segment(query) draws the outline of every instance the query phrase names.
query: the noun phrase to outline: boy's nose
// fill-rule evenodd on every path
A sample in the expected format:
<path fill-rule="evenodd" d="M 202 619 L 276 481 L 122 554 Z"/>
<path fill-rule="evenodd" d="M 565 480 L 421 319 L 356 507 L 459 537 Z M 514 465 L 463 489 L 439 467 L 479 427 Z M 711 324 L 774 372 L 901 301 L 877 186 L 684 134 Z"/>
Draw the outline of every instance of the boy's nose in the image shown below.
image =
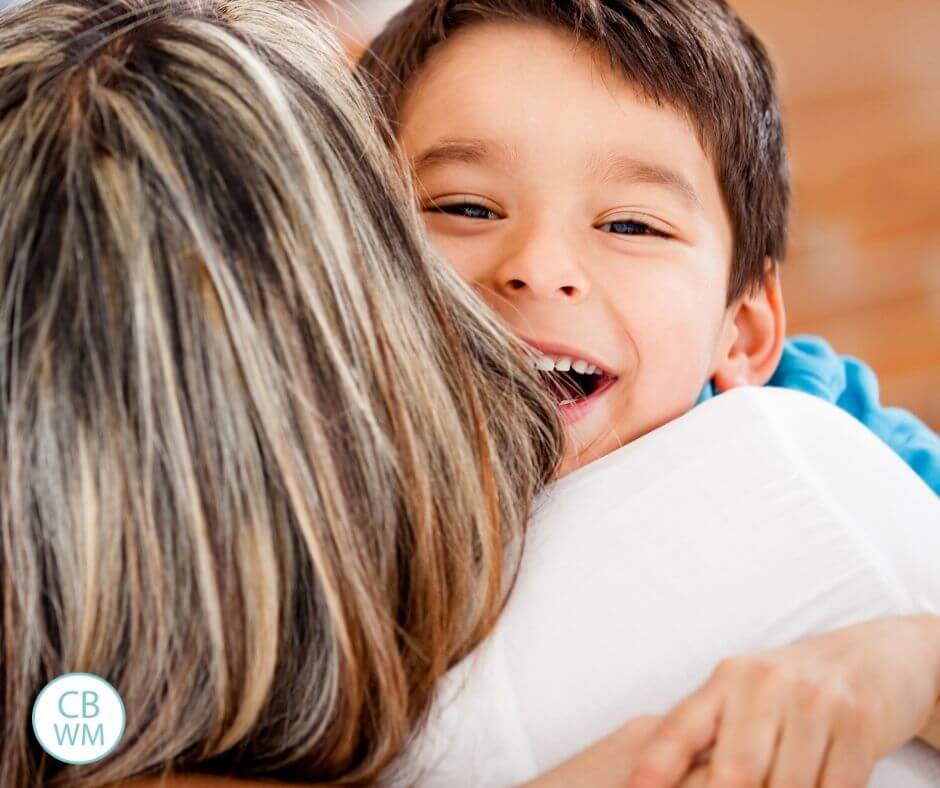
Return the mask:
<path fill-rule="evenodd" d="M 496 272 L 494 283 L 501 295 L 511 298 L 526 295 L 536 298 L 572 301 L 580 300 L 587 296 L 590 287 L 588 278 L 570 254 L 560 249 L 549 251 L 543 246 L 522 251 L 505 260 Z"/>

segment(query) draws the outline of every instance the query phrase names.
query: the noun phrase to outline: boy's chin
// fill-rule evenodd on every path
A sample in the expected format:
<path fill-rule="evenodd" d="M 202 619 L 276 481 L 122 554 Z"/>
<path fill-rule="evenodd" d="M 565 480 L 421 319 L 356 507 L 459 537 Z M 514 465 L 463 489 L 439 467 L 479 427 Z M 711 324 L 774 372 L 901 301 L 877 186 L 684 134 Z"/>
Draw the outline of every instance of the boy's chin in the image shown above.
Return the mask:
<path fill-rule="evenodd" d="M 606 414 L 606 422 L 602 418 L 600 424 L 591 424 L 589 418 L 577 423 L 565 425 L 565 448 L 562 461 L 553 479 L 558 479 L 611 453 L 673 420 L 676 416 L 669 414 L 656 414 L 637 423 L 624 423 L 622 418 L 615 428 L 610 426 L 610 415 Z"/>
<path fill-rule="evenodd" d="M 552 478 L 553 481 L 560 479 L 579 469 L 581 467 L 586 464 L 584 461 L 577 457 L 565 456 Z"/>
<path fill-rule="evenodd" d="M 618 449 L 632 439 L 630 425 L 623 424 L 624 414 L 618 412 L 619 408 L 611 408 L 609 403 L 600 403 L 602 407 L 598 407 L 572 420 L 570 414 L 561 413 L 565 439 L 565 447 L 562 461 L 554 478 L 560 478 Z"/>
<path fill-rule="evenodd" d="M 565 429 L 566 448 L 560 465 L 553 479 L 559 479 L 603 457 L 624 445 L 611 434 L 604 436 L 595 436 L 593 440 L 585 440 L 585 436 L 578 436 L 578 424 Z"/>

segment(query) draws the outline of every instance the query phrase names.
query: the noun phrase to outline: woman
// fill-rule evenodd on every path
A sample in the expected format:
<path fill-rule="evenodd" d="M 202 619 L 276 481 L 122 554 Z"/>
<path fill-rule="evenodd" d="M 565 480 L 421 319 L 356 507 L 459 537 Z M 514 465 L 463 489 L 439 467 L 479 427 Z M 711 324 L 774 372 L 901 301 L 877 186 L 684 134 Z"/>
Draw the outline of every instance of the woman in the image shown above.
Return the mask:
<path fill-rule="evenodd" d="M 31 3 L 0 21 L 0 225 L 2 488 L 2 735 L 0 769 L 3 786 L 102 784 L 165 767 L 223 769 L 317 780 L 371 781 L 399 750 L 424 714 L 439 676 L 486 634 L 498 612 L 531 500 L 557 463 L 560 437 L 551 405 L 511 337 L 424 245 L 407 196 L 369 123 L 369 112 L 329 39 L 297 4 L 244 1 L 162 3 L 67 0 Z M 130 713 L 120 750 L 94 765 L 71 768 L 42 755 L 28 726 L 33 700 L 47 681 L 70 670 L 96 673 L 112 681 Z"/>
<path fill-rule="evenodd" d="M 924 724 L 940 691 L 937 668 L 940 601 L 940 501 L 890 449 L 845 413 L 800 392 L 747 387 L 728 392 L 657 431 L 551 484 L 539 498 L 513 592 L 491 636 L 443 681 L 434 711 L 409 761 L 427 786 L 505 786 L 521 784 L 560 765 L 554 784 L 657 788 L 679 784 L 697 754 L 715 747 L 708 765 L 711 786 L 870 786 L 874 788 L 931 788 L 940 780 L 937 713 L 932 730 Z M 644 715 L 668 713 L 661 730 L 643 731 Z M 590 747 L 613 730 L 613 740 Z M 640 726 L 616 730 L 631 718 Z"/>
<path fill-rule="evenodd" d="M 3 272 L 2 451 L 2 661 L 5 725 L 0 765 L 5 785 L 98 785 L 170 768 L 352 783 L 376 779 L 420 729 L 442 676 L 491 631 L 514 573 L 529 505 L 558 462 L 559 425 L 520 349 L 469 292 L 424 248 L 409 199 L 368 124 L 369 109 L 315 25 L 293 4 L 254 1 L 150 3 L 37 1 L 0 26 L 0 264 Z M 81 670 L 105 676 L 118 688 L 130 713 L 121 748 L 99 763 L 76 770 L 43 757 L 27 730 L 28 713 L 38 689 L 61 672 Z M 618 779 L 647 722 L 642 719 L 574 764 L 574 775 L 598 765 Z M 552 487 L 537 516 L 569 517 L 584 500 Z M 610 490 L 641 473 L 602 479 Z M 701 410 L 719 414 L 735 397 Z M 432 763 L 404 761 L 404 774 Z M 738 507 L 731 521 L 744 524 L 748 511 Z"/>

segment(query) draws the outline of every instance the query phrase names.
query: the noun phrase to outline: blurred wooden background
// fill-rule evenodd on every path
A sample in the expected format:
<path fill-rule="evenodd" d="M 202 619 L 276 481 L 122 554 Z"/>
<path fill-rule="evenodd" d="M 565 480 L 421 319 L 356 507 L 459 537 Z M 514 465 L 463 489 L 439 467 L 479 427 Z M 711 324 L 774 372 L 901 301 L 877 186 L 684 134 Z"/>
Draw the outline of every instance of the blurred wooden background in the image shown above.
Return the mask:
<path fill-rule="evenodd" d="M 872 365 L 881 379 L 884 403 L 907 406 L 936 430 L 940 428 L 940 1 L 923 0 L 731 0 L 765 41 L 778 65 L 794 178 L 795 196 L 790 255 L 783 272 L 791 333 L 808 332 L 824 335 L 841 353 L 856 355 Z"/>
<path fill-rule="evenodd" d="M 734 6 L 766 42 L 778 67 L 795 187 L 790 254 L 783 271 L 790 333 L 822 334 L 839 351 L 868 361 L 881 379 L 883 402 L 911 409 L 936 430 L 940 430 L 940 0 L 732 0 Z M 347 46 L 354 54 L 403 0 L 364 0 L 333 11 L 346 33 Z"/>

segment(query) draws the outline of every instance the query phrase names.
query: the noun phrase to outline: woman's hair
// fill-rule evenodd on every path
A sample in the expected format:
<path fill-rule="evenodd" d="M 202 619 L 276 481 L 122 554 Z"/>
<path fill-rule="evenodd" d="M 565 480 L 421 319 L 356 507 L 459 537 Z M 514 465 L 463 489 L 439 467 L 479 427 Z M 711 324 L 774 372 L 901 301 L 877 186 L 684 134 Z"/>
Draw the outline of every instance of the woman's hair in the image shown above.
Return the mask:
<path fill-rule="evenodd" d="M 347 782 L 372 780 L 396 756 L 425 714 L 438 677 L 488 633 L 504 601 L 530 504 L 558 461 L 562 431 L 523 348 L 446 265 L 428 252 L 410 196 L 371 123 L 377 111 L 355 88 L 335 45 L 301 4 L 279 0 L 38 0 L 0 19 L 0 681 L 3 713 L 0 766 L 3 785 L 96 785 L 168 767 Z M 43 755 L 30 732 L 31 703 L 47 681 L 71 670 L 96 673 L 116 686 L 128 711 L 124 739 L 110 757 L 88 767 L 65 766 Z"/>

